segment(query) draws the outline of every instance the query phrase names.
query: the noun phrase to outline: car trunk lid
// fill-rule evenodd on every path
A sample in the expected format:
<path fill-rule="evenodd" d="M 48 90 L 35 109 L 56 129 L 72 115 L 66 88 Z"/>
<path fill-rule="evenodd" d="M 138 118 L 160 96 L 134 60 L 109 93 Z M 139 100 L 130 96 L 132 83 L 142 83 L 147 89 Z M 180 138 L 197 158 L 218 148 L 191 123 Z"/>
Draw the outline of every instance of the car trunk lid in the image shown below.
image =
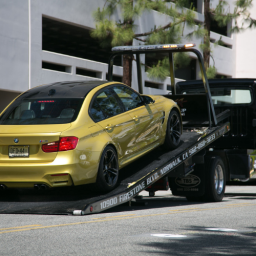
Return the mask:
<path fill-rule="evenodd" d="M 32 163 L 51 162 L 57 157 L 57 152 L 48 153 L 42 152 L 42 145 L 50 142 L 59 141 L 61 133 L 69 128 L 72 124 L 45 125 L 0 125 L 0 162 L 5 163 Z"/>

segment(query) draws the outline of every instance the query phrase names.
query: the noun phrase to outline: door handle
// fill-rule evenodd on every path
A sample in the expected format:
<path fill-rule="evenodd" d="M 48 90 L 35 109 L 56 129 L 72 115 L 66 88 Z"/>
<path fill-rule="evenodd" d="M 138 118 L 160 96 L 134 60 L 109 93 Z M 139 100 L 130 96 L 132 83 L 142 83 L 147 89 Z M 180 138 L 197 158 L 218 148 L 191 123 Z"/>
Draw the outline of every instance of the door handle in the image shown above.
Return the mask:
<path fill-rule="evenodd" d="M 133 119 L 136 123 L 139 119 L 138 116 L 134 116 Z"/>
<path fill-rule="evenodd" d="M 113 129 L 114 126 L 110 124 L 105 127 L 106 130 L 110 130 Z"/>

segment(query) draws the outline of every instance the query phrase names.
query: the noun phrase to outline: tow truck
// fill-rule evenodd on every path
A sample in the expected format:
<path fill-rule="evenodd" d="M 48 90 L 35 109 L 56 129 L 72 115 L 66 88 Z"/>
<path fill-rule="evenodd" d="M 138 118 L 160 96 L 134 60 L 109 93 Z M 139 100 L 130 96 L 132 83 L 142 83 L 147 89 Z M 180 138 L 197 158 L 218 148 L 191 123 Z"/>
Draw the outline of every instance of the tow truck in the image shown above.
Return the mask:
<path fill-rule="evenodd" d="M 219 159 L 223 164 L 226 173 L 225 177 L 227 182 L 235 182 L 238 184 L 242 182 L 249 182 L 253 183 L 256 177 L 256 119 L 256 105 L 255 101 L 256 85 L 256 79 L 237 78 L 233 79 L 209 79 L 209 84 L 213 102 L 216 113 L 221 113 L 230 112 L 228 119 L 230 123 L 230 131 L 221 138 L 210 145 L 200 152 L 201 158 L 201 162 L 195 166 L 193 175 L 187 176 L 183 183 L 176 182 L 174 178 L 170 180 L 170 186 L 173 194 L 179 196 L 185 196 L 190 200 L 199 201 L 205 198 L 205 190 L 207 193 L 207 175 L 209 175 L 209 169 L 213 168 L 214 159 Z M 179 82 L 175 86 L 179 94 L 198 94 L 204 91 L 202 82 L 198 80 Z M 206 182 L 197 185 L 195 179 L 206 179 Z M 190 192 L 185 191 L 182 186 L 187 188 Z M 189 184 L 184 182 L 192 182 Z"/>
<path fill-rule="evenodd" d="M 204 162 L 205 150 L 217 140 L 225 135 L 230 129 L 230 124 L 227 119 L 230 115 L 229 110 L 221 111 L 216 115 L 211 93 L 205 71 L 201 54 L 198 50 L 194 48 L 195 44 L 167 44 L 163 45 L 125 46 L 112 48 L 112 55 L 110 56 L 108 69 L 109 79 L 112 82 L 113 72 L 114 58 L 118 56 L 127 55 L 136 56 L 137 74 L 139 88 L 139 92 L 143 93 L 140 55 L 148 53 L 163 54 L 169 57 L 171 85 L 171 94 L 163 96 L 175 100 L 180 107 L 183 117 L 183 133 L 181 137 L 181 142 L 178 148 L 172 151 L 167 152 L 160 148 L 155 150 L 124 168 L 120 174 L 118 185 L 115 189 L 108 193 L 99 194 L 91 192 L 85 192 L 75 200 L 69 199 L 48 201 L 44 200 L 40 202 L 37 198 L 23 202 L 14 199 L 7 201 L 0 195 L 1 204 L 0 209 L 0 213 L 13 213 L 60 214 L 83 215 L 101 212 L 121 204 L 129 202 L 142 191 L 154 186 L 155 183 L 161 180 L 169 181 L 174 194 L 175 194 L 175 184 L 181 185 L 176 190 L 183 193 L 188 198 L 195 195 L 190 194 L 197 189 L 201 194 L 206 195 L 208 200 L 213 201 L 221 201 L 224 195 L 226 176 L 225 166 L 222 160 L 217 157 L 213 157 L 211 161 L 211 168 L 202 170 L 195 175 L 193 173 L 197 164 L 201 165 Z M 177 52 L 188 52 L 193 53 L 197 56 L 200 66 L 202 78 L 203 92 L 192 94 L 177 94 L 177 89 L 175 83 L 175 73 L 173 59 L 173 54 Z M 193 186 L 187 186 L 188 183 Z"/>

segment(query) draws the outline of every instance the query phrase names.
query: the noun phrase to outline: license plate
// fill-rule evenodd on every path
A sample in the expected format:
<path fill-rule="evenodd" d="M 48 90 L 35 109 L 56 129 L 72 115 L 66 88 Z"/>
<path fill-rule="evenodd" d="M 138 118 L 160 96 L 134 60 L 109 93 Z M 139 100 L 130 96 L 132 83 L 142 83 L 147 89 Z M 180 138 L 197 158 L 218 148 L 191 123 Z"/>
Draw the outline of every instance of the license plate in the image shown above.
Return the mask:
<path fill-rule="evenodd" d="M 14 157 L 29 157 L 29 146 L 9 146 L 9 157 L 13 158 Z"/>

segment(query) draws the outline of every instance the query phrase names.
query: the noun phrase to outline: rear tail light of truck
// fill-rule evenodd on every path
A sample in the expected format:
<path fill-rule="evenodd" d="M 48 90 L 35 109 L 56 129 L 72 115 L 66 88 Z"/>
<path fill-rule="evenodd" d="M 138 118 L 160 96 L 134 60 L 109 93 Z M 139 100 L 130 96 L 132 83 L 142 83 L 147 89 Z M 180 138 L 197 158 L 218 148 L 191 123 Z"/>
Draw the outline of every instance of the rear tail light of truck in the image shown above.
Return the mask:
<path fill-rule="evenodd" d="M 42 148 L 43 152 L 49 153 L 50 152 L 54 152 L 65 151 L 72 150 L 76 148 L 78 142 L 78 138 L 76 137 L 71 136 L 69 137 L 61 137 L 59 141 L 52 142 L 45 144 L 42 145 Z"/>

